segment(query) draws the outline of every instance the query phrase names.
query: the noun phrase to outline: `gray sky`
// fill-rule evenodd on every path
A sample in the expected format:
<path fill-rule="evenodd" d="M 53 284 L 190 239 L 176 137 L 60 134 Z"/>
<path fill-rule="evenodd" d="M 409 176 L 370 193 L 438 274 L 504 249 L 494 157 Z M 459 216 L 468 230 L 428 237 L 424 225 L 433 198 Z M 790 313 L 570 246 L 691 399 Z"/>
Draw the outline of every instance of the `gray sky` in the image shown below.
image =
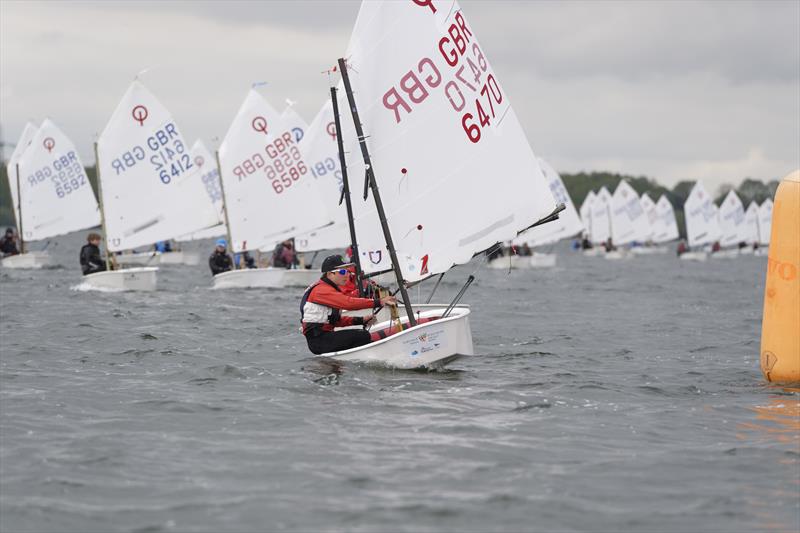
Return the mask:
<path fill-rule="evenodd" d="M 716 0 L 707 2 L 669 1 L 612 2 L 470 1 L 460 2 L 526 131 L 534 151 L 565 172 L 604 170 L 650 176 L 669 186 L 682 179 L 703 179 L 711 190 L 723 182 L 738 184 L 745 176 L 770 181 L 800 167 L 800 1 L 749 2 Z M 86 164 L 93 164 L 91 143 L 104 126 L 133 77 L 142 69 L 151 69 L 140 78 L 169 109 L 191 143 L 197 136 L 215 146 L 226 131 L 252 82 L 269 81 L 263 92 L 279 110 L 287 97 L 297 101 L 297 110 L 309 123 L 329 93 L 327 79 L 322 73 L 344 53 L 360 2 L 353 1 L 284 1 L 48 2 L 0 0 L 0 123 L 3 139 L 15 143 L 26 120 L 40 121 L 49 116 L 75 141 Z"/>

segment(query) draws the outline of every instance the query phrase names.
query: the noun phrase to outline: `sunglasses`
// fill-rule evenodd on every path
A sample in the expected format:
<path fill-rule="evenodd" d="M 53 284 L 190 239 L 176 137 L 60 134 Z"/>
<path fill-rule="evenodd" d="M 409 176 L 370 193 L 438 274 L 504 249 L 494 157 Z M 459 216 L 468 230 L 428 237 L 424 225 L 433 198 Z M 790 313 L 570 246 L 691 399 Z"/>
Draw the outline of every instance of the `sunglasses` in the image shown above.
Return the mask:
<path fill-rule="evenodd" d="M 350 272 L 346 269 L 339 269 L 334 272 L 336 272 L 340 275 L 345 275 L 349 273 Z"/>

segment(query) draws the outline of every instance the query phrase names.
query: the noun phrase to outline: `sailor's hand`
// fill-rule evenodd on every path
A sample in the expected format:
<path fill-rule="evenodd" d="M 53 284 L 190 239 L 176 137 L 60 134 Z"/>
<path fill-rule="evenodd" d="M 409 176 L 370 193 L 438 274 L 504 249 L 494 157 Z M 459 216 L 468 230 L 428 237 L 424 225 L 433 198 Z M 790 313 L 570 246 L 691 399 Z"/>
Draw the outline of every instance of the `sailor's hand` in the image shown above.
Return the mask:
<path fill-rule="evenodd" d="M 363 317 L 363 325 L 365 326 L 369 326 L 371 322 L 372 322 L 376 319 L 375 318 L 374 314 L 368 314 Z"/>
<path fill-rule="evenodd" d="M 392 296 L 386 296 L 380 299 L 380 301 L 381 305 L 385 306 L 386 305 L 394 306 L 398 303 L 396 297 Z"/>

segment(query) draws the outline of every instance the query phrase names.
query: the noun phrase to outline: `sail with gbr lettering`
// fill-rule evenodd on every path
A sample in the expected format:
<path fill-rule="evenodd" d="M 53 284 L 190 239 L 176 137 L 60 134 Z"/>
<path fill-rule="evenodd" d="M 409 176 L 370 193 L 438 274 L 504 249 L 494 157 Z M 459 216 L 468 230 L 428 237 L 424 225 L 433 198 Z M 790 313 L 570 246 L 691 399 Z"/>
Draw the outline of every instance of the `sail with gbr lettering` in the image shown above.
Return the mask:
<path fill-rule="evenodd" d="M 330 217 L 332 224 L 295 237 L 295 247 L 297 251 L 313 251 L 327 249 L 345 248 L 351 244 L 345 206 L 339 204 L 343 186 L 343 181 L 337 143 L 332 104 L 328 99 L 306 130 L 303 151 L 309 165 L 309 169 L 320 198 Z"/>
<path fill-rule="evenodd" d="M 179 241 L 189 241 L 216 237 L 227 234 L 224 222 L 224 210 L 222 194 L 215 157 L 208 149 L 202 141 L 198 139 L 192 146 L 190 153 L 191 160 L 198 168 L 197 178 L 201 182 L 206 193 L 203 209 L 210 207 L 217 213 L 217 221 L 215 225 L 175 238 Z"/>
<path fill-rule="evenodd" d="M 197 177 L 200 170 L 192 160 L 189 147 L 169 112 L 138 79 L 129 87 L 97 142 L 98 161 L 108 246 L 110 251 L 126 250 L 174 238 L 218 223 L 218 212 L 204 199 L 207 195 L 202 183 Z"/>
<path fill-rule="evenodd" d="M 383 194 L 383 203 L 404 280 L 411 282 L 445 271 L 500 242 L 513 240 L 519 233 L 553 211 L 555 202 L 501 80 L 476 36 L 476 31 L 457 2 L 423 4 L 410 1 L 363 1 L 345 58 L 378 185 Z M 355 202 L 369 207 L 356 221 L 360 250 L 378 261 L 361 261 L 367 272 L 385 266 L 378 256 L 387 254 L 376 211 L 370 202 Z M 362 158 L 357 146 L 349 144 L 351 163 Z M 353 191 L 359 191 L 358 172 L 352 171 Z"/>
<path fill-rule="evenodd" d="M 639 196 L 627 181 L 621 179 L 611 199 L 611 224 L 612 238 L 615 245 L 625 245 L 636 241 L 643 242 L 649 232 L 649 223 L 641 204 Z"/>
<path fill-rule="evenodd" d="M 308 161 L 303 155 L 291 130 L 282 120 L 279 113 L 255 90 L 250 90 L 232 123 L 219 150 L 219 157 L 233 251 L 268 249 L 281 241 L 332 223 L 327 210 L 323 205 L 315 188 Z"/>
<path fill-rule="evenodd" d="M 659 244 L 668 242 L 679 238 L 679 232 L 673 206 L 666 196 L 662 194 L 655 206 L 656 219 L 653 225 L 653 233 L 652 238 L 653 242 Z"/>
<path fill-rule="evenodd" d="M 692 189 L 684 205 L 686 228 L 689 246 L 693 247 L 712 243 L 718 240 L 721 235 L 717 218 L 717 208 L 699 180 Z"/>
<path fill-rule="evenodd" d="M 720 241 L 720 245 L 724 247 L 733 246 L 741 242 L 746 240 L 745 214 L 743 205 L 735 191 L 730 190 L 723 201 L 719 208 L 719 215 L 721 235 Z"/>
<path fill-rule="evenodd" d="M 19 227 L 19 213 L 16 166 L 20 158 L 29 145 L 38 128 L 33 123 L 27 122 L 15 147 L 7 163 L 7 173 L 15 219 L 17 222 L 17 227 Z"/>
<path fill-rule="evenodd" d="M 559 219 L 553 222 L 527 230 L 513 241 L 517 244 L 526 243 L 530 246 L 542 246 L 554 243 L 560 240 L 574 236 L 582 232 L 584 228 L 577 211 L 561 178 L 551 165 L 541 158 L 537 158 L 541 169 L 556 203 L 563 203 L 566 209 L 559 214 Z"/>
<path fill-rule="evenodd" d="M 97 202 L 74 143 L 48 118 L 31 138 L 30 143 L 17 162 L 19 169 L 23 237 L 27 240 L 41 240 L 100 225 L 100 216 Z"/>

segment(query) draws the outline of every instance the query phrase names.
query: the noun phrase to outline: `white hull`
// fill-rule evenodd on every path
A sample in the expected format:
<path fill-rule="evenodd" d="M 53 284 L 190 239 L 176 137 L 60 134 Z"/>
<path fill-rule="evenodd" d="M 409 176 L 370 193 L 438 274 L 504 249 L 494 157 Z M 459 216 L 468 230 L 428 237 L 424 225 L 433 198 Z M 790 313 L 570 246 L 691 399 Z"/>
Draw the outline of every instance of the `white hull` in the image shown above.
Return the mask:
<path fill-rule="evenodd" d="M 503 270 L 514 269 L 529 267 L 529 264 L 526 264 L 520 256 L 516 255 L 512 255 L 510 256 L 505 256 L 497 258 L 488 262 L 487 266 L 491 269 Z"/>
<path fill-rule="evenodd" d="M 158 260 L 162 265 L 169 264 L 179 264 L 193 266 L 200 264 L 200 258 L 199 253 L 183 251 L 174 251 L 170 252 L 161 253 L 160 257 Z"/>
<path fill-rule="evenodd" d="M 739 251 L 736 249 L 732 249 L 728 250 L 721 250 L 716 252 L 712 252 L 710 256 L 711 258 L 720 259 L 730 259 L 735 258 L 739 256 Z"/>
<path fill-rule="evenodd" d="M 620 260 L 625 259 L 630 257 L 628 253 L 621 249 L 617 249 L 604 254 L 605 259 L 610 260 Z"/>
<path fill-rule="evenodd" d="M 747 247 L 743 248 L 739 248 L 739 254 L 742 255 L 754 255 L 754 251 L 752 247 Z"/>
<path fill-rule="evenodd" d="M 161 259 L 161 252 L 136 252 L 132 253 L 123 253 L 114 257 L 117 264 L 124 265 L 133 265 L 154 266 L 159 264 Z"/>
<path fill-rule="evenodd" d="M 657 246 L 639 246 L 631 248 L 631 252 L 635 255 L 646 255 L 665 254 L 669 251 L 667 247 Z"/>
<path fill-rule="evenodd" d="M 39 269 L 53 264 L 52 257 L 45 251 L 33 251 L 3 258 L 0 262 L 4 268 L 21 269 Z"/>
<path fill-rule="evenodd" d="M 591 257 L 604 255 L 605 251 L 602 247 L 598 246 L 595 246 L 595 247 L 587 249 L 582 250 L 583 255 Z"/>
<path fill-rule="evenodd" d="M 243 288 L 272 288 L 295 287 L 307 287 L 319 279 L 322 275 L 320 271 L 308 269 L 286 269 L 269 267 L 264 268 L 233 270 L 216 275 L 213 280 L 213 289 Z"/>
<path fill-rule="evenodd" d="M 530 267 L 535 268 L 550 268 L 555 267 L 557 260 L 556 254 L 534 253 L 529 259 L 529 263 Z"/>
<path fill-rule="evenodd" d="M 421 324 L 388 337 L 357 348 L 319 355 L 339 361 L 354 362 L 398 369 L 416 369 L 440 367 L 462 355 L 473 355 L 474 351 L 469 320 L 469 308 L 455 308 L 447 318 Z M 421 313 L 423 317 L 433 317 L 445 312 L 443 307 Z M 372 329 L 381 329 L 389 326 L 388 321 L 376 325 Z"/>
<path fill-rule="evenodd" d="M 412 304 L 412 310 L 418 319 L 427 311 L 438 309 L 445 309 L 449 304 Z M 390 306 L 383 306 L 375 317 L 375 323 L 389 322 L 392 319 Z M 364 316 L 372 313 L 372 308 L 352 311 L 343 311 L 341 315 L 348 316 Z M 402 318 L 407 316 L 406 310 L 404 305 L 397 305 L 398 317 Z M 455 309 L 469 309 L 469 304 L 458 304 Z"/>
<path fill-rule="evenodd" d="M 769 251 L 767 247 L 761 247 L 755 250 L 754 251 L 754 255 L 757 256 L 768 256 Z"/>
<path fill-rule="evenodd" d="M 158 267 L 139 267 L 110 271 L 100 272 L 83 276 L 83 282 L 93 289 L 127 291 L 156 291 Z"/>
<path fill-rule="evenodd" d="M 683 253 L 679 256 L 681 260 L 702 262 L 706 261 L 708 257 L 708 253 L 704 251 L 691 251 Z"/>

